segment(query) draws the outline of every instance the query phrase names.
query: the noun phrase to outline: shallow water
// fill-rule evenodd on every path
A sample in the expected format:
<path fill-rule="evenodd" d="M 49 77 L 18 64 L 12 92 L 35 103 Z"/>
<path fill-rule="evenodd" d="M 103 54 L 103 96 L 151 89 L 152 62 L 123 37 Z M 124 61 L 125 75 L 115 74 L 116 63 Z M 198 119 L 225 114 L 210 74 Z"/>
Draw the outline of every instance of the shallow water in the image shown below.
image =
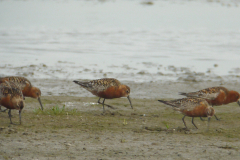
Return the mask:
<path fill-rule="evenodd" d="M 0 76 L 18 75 L 30 78 L 49 79 L 63 79 L 67 80 L 78 79 L 93 79 L 107 77 L 113 77 L 125 81 L 145 82 L 156 81 L 217 81 L 221 80 L 230 81 L 239 81 L 240 71 L 239 63 L 240 59 L 240 16 L 239 1 L 159 1 L 153 1 L 153 5 L 142 4 L 144 1 L 76 1 L 72 0 L 64 1 L 46 1 L 37 0 L 33 1 L 0 1 L 0 54 L 1 58 L 0 69 Z"/>

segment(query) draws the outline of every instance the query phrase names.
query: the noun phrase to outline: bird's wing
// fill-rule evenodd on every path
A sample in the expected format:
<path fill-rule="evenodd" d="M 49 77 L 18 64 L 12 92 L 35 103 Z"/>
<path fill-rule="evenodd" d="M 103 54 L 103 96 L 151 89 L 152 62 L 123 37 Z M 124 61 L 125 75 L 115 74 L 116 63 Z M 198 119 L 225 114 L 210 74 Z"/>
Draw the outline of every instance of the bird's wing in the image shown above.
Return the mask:
<path fill-rule="evenodd" d="M 190 111 L 194 109 L 196 107 L 203 104 L 209 105 L 207 104 L 209 103 L 205 102 L 207 101 L 201 98 L 184 98 L 182 99 L 178 99 L 170 101 L 166 101 L 162 102 L 164 103 L 173 107 L 174 107 L 174 110 L 180 111 L 185 110 Z"/>
<path fill-rule="evenodd" d="M 229 91 L 226 88 L 222 87 L 210 87 L 212 88 L 208 88 L 195 92 L 191 92 L 187 93 L 181 92 L 178 94 L 183 95 L 189 97 L 194 97 L 207 99 L 212 100 L 218 97 L 218 95 L 222 92 L 226 93 L 225 94 Z"/>

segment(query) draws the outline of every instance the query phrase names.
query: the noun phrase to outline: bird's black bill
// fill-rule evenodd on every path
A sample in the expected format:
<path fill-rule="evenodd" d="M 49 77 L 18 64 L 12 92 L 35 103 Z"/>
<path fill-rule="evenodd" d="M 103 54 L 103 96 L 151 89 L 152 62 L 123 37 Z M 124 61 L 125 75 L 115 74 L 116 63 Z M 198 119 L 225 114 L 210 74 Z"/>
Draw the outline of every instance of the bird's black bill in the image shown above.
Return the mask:
<path fill-rule="evenodd" d="M 128 99 L 130 103 L 132 109 L 133 109 L 132 102 L 131 104 L 130 96 L 127 96 Z"/>
<path fill-rule="evenodd" d="M 43 108 L 40 97 L 39 96 L 38 100 L 41 106 L 41 110 L 43 110 Z"/>

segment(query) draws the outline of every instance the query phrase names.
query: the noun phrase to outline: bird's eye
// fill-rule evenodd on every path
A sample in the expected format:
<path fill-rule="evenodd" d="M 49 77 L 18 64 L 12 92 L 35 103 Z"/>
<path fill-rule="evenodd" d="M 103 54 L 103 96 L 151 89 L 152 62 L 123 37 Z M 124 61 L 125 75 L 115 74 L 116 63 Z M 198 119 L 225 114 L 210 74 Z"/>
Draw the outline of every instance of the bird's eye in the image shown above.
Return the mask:
<path fill-rule="evenodd" d="M 128 93 L 129 93 L 129 90 L 125 91 Z"/>

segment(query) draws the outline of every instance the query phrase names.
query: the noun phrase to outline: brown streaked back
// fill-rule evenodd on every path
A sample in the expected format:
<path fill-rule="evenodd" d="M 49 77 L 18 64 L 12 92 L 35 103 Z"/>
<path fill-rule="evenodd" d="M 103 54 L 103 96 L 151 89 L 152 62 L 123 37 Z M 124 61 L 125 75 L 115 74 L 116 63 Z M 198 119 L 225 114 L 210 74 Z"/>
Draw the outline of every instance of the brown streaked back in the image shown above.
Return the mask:
<path fill-rule="evenodd" d="M 110 87 L 117 87 L 121 85 L 121 84 L 117 79 L 111 78 L 106 78 L 102 79 L 99 79 L 86 82 L 74 81 L 74 82 L 78 84 L 84 88 L 91 92 L 96 92 L 96 93 L 105 91 L 106 90 Z"/>
<path fill-rule="evenodd" d="M 0 97 L 3 96 L 5 96 L 9 94 L 12 96 L 18 95 L 23 96 L 22 92 L 17 84 L 16 84 L 12 82 L 3 82 L 5 83 L 1 83 L 0 86 Z"/>
<path fill-rule="evenodd" d="M 185 92 L 181 92 L 178 94 L 183 95 L 189 97 L 195 97 L 207 99 L 212 100 L 216 98 L 217 98 L 220 93 L 224 93 L 226 95 L 228 94 L 228 90 L 224 87 L 212 87 L 208 88 L 194 92 L 184 93 Z"/>
<path fill-rule="evenodd" d="M 12 82 L 18 84 L 20 89 L 23 90 L 26 88 L 24 87 L 31 88 L 32 86 L 31 82 L 27 79 L 23 77 L 11 76 L 8 77 L 0 78 L 0 83 L 2 83 L 6 81 Z"/>
<path fill-rule="evenodd" d="M 22 107 L 25 105 L 18 105 L 22 103 L 23 103 L 23 96 L 22 92 L 15 83 L 10 82 L 0 83 L 0 104 L 9 109 L 18 109 L 18 110 L 23 109 L 18 107 Z"/>
<path fill-rule="evenodd" d="M 166 101 L 158 100 L 163 103 L 171 106 L 174 107 L 174 110 L 180 111 L 182 112 L 183 110 L 190 111 L 194 110 L 197 107 L 201 105 L 208 107 L 210 107 L 206 100 L 201 98 L 182 98 L 184 99 L 179 99 L 168 101 Z"/>

